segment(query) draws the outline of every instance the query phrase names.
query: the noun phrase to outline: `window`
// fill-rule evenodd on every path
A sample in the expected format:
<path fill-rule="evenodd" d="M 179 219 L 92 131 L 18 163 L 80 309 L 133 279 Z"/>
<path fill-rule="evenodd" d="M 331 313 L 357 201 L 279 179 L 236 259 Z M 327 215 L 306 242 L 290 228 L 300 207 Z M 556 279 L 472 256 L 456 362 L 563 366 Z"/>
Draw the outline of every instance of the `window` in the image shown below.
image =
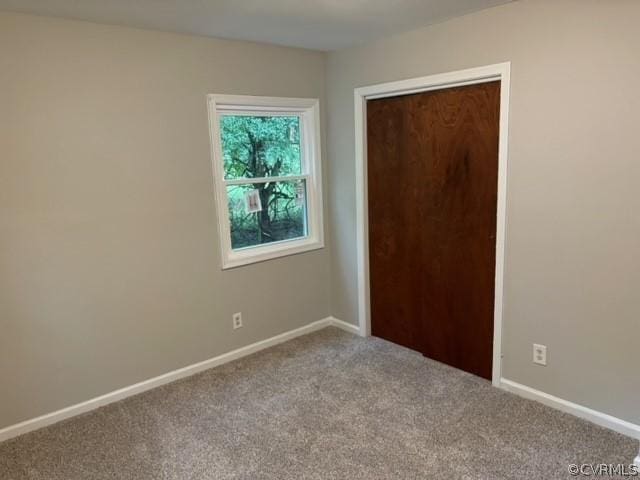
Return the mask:
<path fill-rule="evenodd" d="M 214 180 L 220 231 L 223 269 L 302 252 L 323 247 L 319 119 L 318 99 L 276 98 L 244 96 L 209 95 L 208 100 Z"/>

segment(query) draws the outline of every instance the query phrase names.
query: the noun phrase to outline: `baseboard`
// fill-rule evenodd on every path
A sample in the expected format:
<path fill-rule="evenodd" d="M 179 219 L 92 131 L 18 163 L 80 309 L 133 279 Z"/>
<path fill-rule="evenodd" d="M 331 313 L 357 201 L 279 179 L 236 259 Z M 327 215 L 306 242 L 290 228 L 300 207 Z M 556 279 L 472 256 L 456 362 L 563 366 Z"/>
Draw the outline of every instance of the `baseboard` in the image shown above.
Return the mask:
<path fill-rule="evenodd" d="M 610 429 L 625 435 L 635 438 L 640 439 L 640 426 L 613 416 L 554 396 L 521 384 L 502 378 L 500 382 L 500 387 L 505 390 L 525 398 L 537 401 L 551 407 L 587 420 L 593 423 Z M 640 456 L 635 461 L 640 461 Z"/>
<path fill-rule="evenodd" d="M 356 335 L 360 335 L 360 331 L 358 326 L 349 323 L 334 317 L 329 317 L 330 325 L 341 329 Z"/>
<path fill-rule="evenodd" d="M 333 326 L 360 336 L 359 327 L 332 317 L 327 317 L 304 326 L 200 362 L 103 395 L 75 405 L 10 426 L 0 429 L 0 442 L 7 440 L 98 408 L 157 387 L 232 361 L 303 335 L 319 330 L 328 326 Z M 549 406 L 585 419 L 599 425 L 640 440 L 640 426 L 615 417 L 551 395 L 521 384 L 502 378 L 499 384 L 503 389 L 523 397 L 534 400 Z M 640 468 L 640 452 L 634 461 Z"/>
<path fill-rule="evenodd" d="M 327 317 L 304 326 L 249 345 L 212 358 L 135 384 L 106 394 L 75 405 L 10 426 L 0 429 L 0 442 L 5 441 L 12 438 L 50 425 L 140 393 L 195 374 L 249 355 L 292 339 L 321 329 L 333 325 L 340 328 L 346 328 L 342 326 L 342 322 L 331 317 Z"/>

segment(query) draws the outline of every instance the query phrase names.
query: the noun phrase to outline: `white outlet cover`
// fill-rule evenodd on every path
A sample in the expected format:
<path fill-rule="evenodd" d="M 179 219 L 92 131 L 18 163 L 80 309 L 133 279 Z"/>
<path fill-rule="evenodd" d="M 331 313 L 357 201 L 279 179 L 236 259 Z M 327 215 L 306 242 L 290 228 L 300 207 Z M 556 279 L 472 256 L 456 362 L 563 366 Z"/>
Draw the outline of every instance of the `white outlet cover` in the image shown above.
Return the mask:
<path fill-rule="evenodd" d="M 233 314 L 232 320 L 233 328 L 233 329 L 237 329 L 242 327 L 243 326 L 242 319 L 242 314 L 240 312 Z"/>
<path fill-rule="evenodd" d="M 548 365 L 547 364 L 547 348 L 545 345 L 537 344 L 533 344 L 533 363 L 544 366 Z"/>

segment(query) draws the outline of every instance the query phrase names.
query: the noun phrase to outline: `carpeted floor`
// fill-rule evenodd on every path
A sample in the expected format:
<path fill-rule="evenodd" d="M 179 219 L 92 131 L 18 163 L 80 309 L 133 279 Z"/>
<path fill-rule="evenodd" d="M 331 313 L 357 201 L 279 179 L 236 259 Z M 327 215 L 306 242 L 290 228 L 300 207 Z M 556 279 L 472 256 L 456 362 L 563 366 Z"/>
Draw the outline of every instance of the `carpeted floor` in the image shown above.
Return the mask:
<path fill-rule="evenodd" d="M 0 479 L 98 479 L 278 479 L 538 479 L 570 478 L 566 471 L 569 463 L 630 463 L 637 452 L 637 441 L 491 387 L 489 382 L 429 360 L 416 353 L 376 338 L 362 339 L 331 327 L 217 368 L 0 444 Z"/>

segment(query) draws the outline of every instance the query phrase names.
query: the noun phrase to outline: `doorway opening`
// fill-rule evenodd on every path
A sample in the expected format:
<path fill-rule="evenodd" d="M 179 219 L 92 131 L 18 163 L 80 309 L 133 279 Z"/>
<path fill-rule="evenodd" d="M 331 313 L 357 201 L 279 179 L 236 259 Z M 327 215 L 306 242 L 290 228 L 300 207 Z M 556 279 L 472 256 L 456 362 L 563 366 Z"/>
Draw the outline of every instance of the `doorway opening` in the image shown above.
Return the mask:
<path fill-rule="evenodd" d="M 425 239 L 431 239 L 440 250 L 431 248 L 425 265 L 431 270 L 426 276 L 414 273 L 407 284 L 408 269 L 394 273 L 410 287 L 410 297 L 427 297 L 414 309 L 397 308 L 403 314 L 418 314 L 441 318 L 440 331 L 425 337 L 436 323 L 423 321 L 423 331 L 401 333 L 420 337 L 411 347 L 422 351 L 426 355 L 491 379 L 494 385 L 499 385 L 501 372 L 502 305 L 505 231 L 508 113 L 510 64 L 504 63 L 478 68 L 355 89 L 357 220 L 359 328 L 362 335 L 372 334 L 372 278 L 377 289 L 383 277 L 370 269 L 378 267 L 377 258 L 394 263 L 394 248 L 409 254 L 424 250 Z M 411 158 L 415 171 L 400 170 L 407 180 L 422 174 L 425 187 L 432 186 L 427 195 L 420 188 L 420 179 L 403 189 L 400 201 L 405 221 L 414 231 L 430 222 L 426 233 L 414 235 L 412 242 L 383 238 L 396 227 L 389 214 L 381 224 L 369 209 L 373 200 L 376 216 L 385 204 L 392 213 L 394 200 L 375 192 L 377 199 L 369 199 L 369 153 L 377 172 L 388 176 L 392 170 L 378 159 Z M 471 315 L 489 317 L 480 328 L 484 336 L 484 356 L 491 356 L 479 369 L 448 361 L 441 354 L 451 354 L 451 345 L 456 343 L 451 331 L 465 314 L 454 306 L 460 301 L 466 302 Z M 487 274 L 494 280 L 491 285 L 473 289 L 474 279 L 467 276 L 461 287 L 455 278 L 465 272 L 464 264 L 474 260 L 468 249 L 478 244 L 478 233 L 474 243 L 463 243 L 452 249 L 441 248 L 475 230 L 474 217 L 483 218 L 482 234 L 485 242 L 481 250 L 485 265 L 475 265 L 476 272 L 482 272 L 479 278 L 486 284 Z M 456 132 L 464 137 L 456 151 L 456 141 L 448 145 L 455 150 L 451 155 L 437 155 L 447 145 L 424 134 L 427 127 L 429 132 Z M 482 184 L 469 183 L 469 178 L 478 178 L 479 157 L 490 157 L 495 154 L 495 180 L 490 179 L 493 166 L 489 166 L 488 180 Z M 476 205 L 478 195 L 487 197 L 480 202 L 486 207 L 469 215 L 468 206 Z M 441 169 L 420 170 L 420 164 L 436 159 Z M 381 148 L 371 141 L 368 125 L 372 120 Z M 490 119 L 493 111 L 496 117 L 494 134 L 487 119 L 476 118 L 478 111 Z M 433 229 L 437 222 L 446 223 L 455 216 L 457 225 Z M 457 130 L 447 123 L 455 117 L 464 128 Z M 493 201 L 486 189 L 493 181 L 495 185 Z M 468 301 L 478 295 L 481 290 L 484 302 Z M 389 183 L 372 186 L 384 192 Z M 425 157 L 421 152 L 426 148 L 436 148 Z M 439 218 L 435 218 L 438 206 L 445 208 Z M 380 313 L 393 306 L 390 299 Z M 480 146 L 469 150 L 469 140 Z M 454 158 L 448 165 L 440 163 L 448 158 Z M 465 355 L 453 352 L 454 360 Z M 379 151 L 368 152 L 372 145 Z M 433 277 L 445 273 L 439 281 Z M 370 238 L 371 226 L 376 231 Z M 456 104 L 466 110 L 461 113 Z M 492 246 L 485 243 L 488 236 Z M 422 128 L 420 133 L 411 128 Z M 454 295 L 444 300 L 443 295 Z M 371 241 L 376 242 L 372 252 Z"/>

